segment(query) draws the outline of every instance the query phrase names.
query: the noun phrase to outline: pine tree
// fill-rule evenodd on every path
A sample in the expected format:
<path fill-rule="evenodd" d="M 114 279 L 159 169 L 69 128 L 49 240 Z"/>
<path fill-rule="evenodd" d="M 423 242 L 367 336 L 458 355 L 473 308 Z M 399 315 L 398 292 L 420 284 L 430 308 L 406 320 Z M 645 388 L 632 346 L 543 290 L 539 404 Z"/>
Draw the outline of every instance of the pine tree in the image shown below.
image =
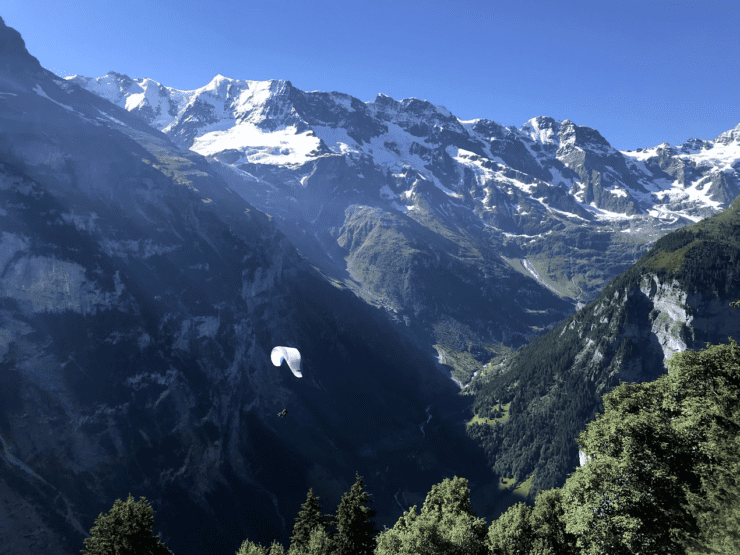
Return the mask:
<path fill-rule="evenodd" d="M 329 555 L 332 553 L 333 545 L 331 538 L 325 529 L 317 526 L 311 533 L 311 535 L 307 550 L 307 555 Z"/>
<path fill-rule="evenodd" d="M 336 532 L 334 539 L 334 555 L 370 555 L 374 554 L 376 529 L 371 519 L 375 515 L 375 511 L 364 505 L 371 502 L 368 495 L 364 490 L 362 477 L 356 474 L 356 480 L 349 492 L 344 494 L 337 509 L 335 520 Z"/>
<path fill-rule="evenodd" d="M 443 553 L 447 555 L 483 555 L 487 552 L 486 543 L 486 526 L 485 519 L 476 517 L 470 505 L 470 494 L 467 479 L 455 477 L 434 485 L 426 498 L 420 514 L 416 513 L 416 506 L 411 507 L 397 522 L 393 528 L 384 530 L 377 538 L 376 555 L 430 555 Z"/>
<path fill-rule="evenodd" d="M 319 502 L 319 498 L 315 495 L 312 488 L 309 488 L 306 499 L 301 506 L 301 510 L 297 516 L 295 522 L 292 537 L 291 535 L 289 552 L 294 553 L 301 553 L 307 551 L 312 532 L 315 528 L 319 528 L 325 531 L 328 525 L 328 519 L 321 512 L 321 506 Z"/>
<path fill-rule="evenodd" d="M 236 553 L 236 555 L 267 555 L 267 549 L 263 546 L 252 541 L 246 538 L 242 543 L 239 549 Z"/>
<path fill-rule="evenodd" d="M 172 555 L 171 551 L 164 545 L 161 539 L 153 534 L 154 510 L 144 497 L 140 497 L 137 503 L 130 494 L 125 502 L 117 499 L 109 512 L 105 514 L 100 513 L 90 531 L 91 537 L 83 539 L 86 548 L 81 551 L 82 555 Z"/>
<path fill-rule="evenodd" d="M 284 546 L 279 542 L 274 539 L 268 551 L 268 555 L 285 555 L 285 551 Z"/>

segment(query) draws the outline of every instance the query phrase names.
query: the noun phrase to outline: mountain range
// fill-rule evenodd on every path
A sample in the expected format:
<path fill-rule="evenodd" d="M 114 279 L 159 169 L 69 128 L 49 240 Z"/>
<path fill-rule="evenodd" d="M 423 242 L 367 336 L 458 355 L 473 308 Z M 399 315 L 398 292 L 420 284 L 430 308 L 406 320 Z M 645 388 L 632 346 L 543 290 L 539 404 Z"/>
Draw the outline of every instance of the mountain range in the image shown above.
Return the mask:
<path fill-rule="evenodd" d="M 437 352 L 461 387 L 492 358 L 522 345 L 596 296 L 606 283 L 639 259 L 659 236 L 726 209 L 740 191 L 740 125 L 710 141 L 692 139 L 677 148 L 668 144 L 625 152 L 616 151 L 596 129 L 546 117 L 534 117 L 517 129 L 486 119 L 462 121 L 443 107 L 413 97 L 399 101 L 381 94 L 369 103 L 339 92 L 304 92 L 287 81 L 246 81 L 217 76 L 201 89 L 186 91 L 112 72 L 98 78 L 77 76 L 66 79 L 135 114 L 183 148 L 203 154 L 234 191 L 272 217 L 302 255 L 329 277 L 407 327 L 418 343 Z"/>
<path fill-rule="evenodd" d="M 19 33 L 0 22 L 0 531 L 0 552 L 78 552 L 95 516 L 125 494 L 146 495 L 156 506 L 163 540 L 179 554 L 236 548 L 245 537 L 265 543 L 285 537 L 309 486 L 332 509 L 359 471 L 374 499 L 380 525 L 389 524 L 444 477 L 463 475 L 470 481 L 474 509 L 490 521 L 512 504 L 558 484 L 579 464 L 575 436 L 600 408 L 600 396 L 620 381 L 645 381 L 661 373 L 664 357 L 739 332 L 724 306 L 737 289 L 737 205 L 740 126 L 714 140 L 618 152 L 594 129 L 537 117 L 517 129 L 486 120 L 460 121 L 443 108 L 418 99 L 360 101 L 344 94 L 297 91 L 288 81 L 239 81 L 218 77 L 201 90 L 183 91 L 113 73 L 101 78 L 58 79 L 27 52 Z M 270 351 L 276 344 L 299 348 L 303 358 L 303 378 L 270 364 Z"/>

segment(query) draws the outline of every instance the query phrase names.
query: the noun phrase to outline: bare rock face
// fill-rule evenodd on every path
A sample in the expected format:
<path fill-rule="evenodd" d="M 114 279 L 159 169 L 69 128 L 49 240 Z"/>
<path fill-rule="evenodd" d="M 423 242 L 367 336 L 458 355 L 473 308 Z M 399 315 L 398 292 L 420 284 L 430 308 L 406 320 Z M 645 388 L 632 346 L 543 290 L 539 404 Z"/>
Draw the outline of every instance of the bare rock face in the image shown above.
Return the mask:
<path fill-rule="evenodd" d="M 631 286 L 615 291 L 613 296 L 603 296 L 568 319 L 567 329 L 576 331 L 583 342 L 575 361 L 584 375 L 617 378 L 621 381 L 639 382 L 650 381 L 664 372 L 664 362 L 677 352 L 700 349 L 708 343 L 725 343 L 728 337 L 740 338 L 740 319 L 729 305 L 734 298 L 730 295 L 719 296 L 710 294 L 689 293 L 676 278 L 664 279 L 653 273 L 640 275 L 639 286 Z M 615 355 L 618 346 L 626 340 L 637 347 L 630 356 Z M 590 308 L 594 315 L 584 320 L 583 313 Z M 599 381 L 599 389 L 603 389 L 605 382 Z"/>

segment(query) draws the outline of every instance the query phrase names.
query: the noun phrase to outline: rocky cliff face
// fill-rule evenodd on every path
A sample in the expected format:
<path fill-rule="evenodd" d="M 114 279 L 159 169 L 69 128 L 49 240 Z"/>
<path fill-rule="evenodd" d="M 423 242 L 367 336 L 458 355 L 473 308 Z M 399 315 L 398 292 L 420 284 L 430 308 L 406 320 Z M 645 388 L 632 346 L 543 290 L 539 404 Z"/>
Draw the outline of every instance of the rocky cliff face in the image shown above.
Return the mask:
<path fill-rule="evenodd" d="M 665 372 L 663 362 L 677 352 L 702 349 L 708 343 L 723 343 L 729 337 L 740 338 L 740 320 L 729 304 L 734 299 L 732 295 L 722 295 L 688 293 L 678 280 L 647 273 L 640 277 L 639 286 L 626 288 L 594 303 L 592 315 L 583 320 L 581 311 L 568 320 L 566 329 L 576 331 L 583 344 L 575 359 L 584 373 L 593 379 L 597 372 L 604 377 L 639 383 L 653 380 Z M 617 356 L 605 362 L 605 356 L 625 339 L 639 346 L 639 350 L 631 356 Z M 617 339 L 606 348 L 603 337 L 616 335 Z M 600 382 L 596 390 L 602 390 L 606 383 Z M 589 310 L 590 305 L 581 310 Z"/>
<path fill-rule="evenodd" d="M 462 430 L 466 405 L 429 353 L 421 350 L 348 291 L 324 278 L 303 259 L 269 218 L 232 191 L 201 155 L 180 148 L 134 115 L 45 71 L 26 51 L 19 34 L 0 23 L 0 445 L 0 553 L 77 553 L 96 516 L 129 493 L 148 497 L 157 510 L 157 530 L 176 553 L 235 550 L 246 536 L 256 541 L 287 540 L 294 517 L 310 486 L 321 496 L 329 513 L 360 471 L 376 501 L 380 523 L 391 524 L 404 508 L 446 475 L 469 476 L 477 492 L 490 480 L 483 461 Z M 304 357 L 303 379 L 270 364 L 270 351 L 276 344 L 297 347 Z M 489 514 L 482 495 L 473 494 L 481 514 Z M 283 407 L 290 411 L 284 419 L 276 416 Z"/>

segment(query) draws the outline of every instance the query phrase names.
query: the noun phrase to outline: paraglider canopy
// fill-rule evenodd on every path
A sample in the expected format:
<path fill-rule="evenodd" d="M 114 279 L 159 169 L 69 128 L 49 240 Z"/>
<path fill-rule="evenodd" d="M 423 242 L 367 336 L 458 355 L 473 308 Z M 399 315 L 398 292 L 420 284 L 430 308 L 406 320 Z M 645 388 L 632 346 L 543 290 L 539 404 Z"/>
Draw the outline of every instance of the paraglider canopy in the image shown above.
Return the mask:
<path fill-rule="evenodd" d="M 296 377 L 300 378 L 302 377 L 301 368 L 301 356 L 299 351 L 295 348 L 282 346 L 275 346 L 271 353 L 271 360 L 274 365 L 278 367 L 282 364 L 283 360 L 287 361 L 289 368 Z"/>

